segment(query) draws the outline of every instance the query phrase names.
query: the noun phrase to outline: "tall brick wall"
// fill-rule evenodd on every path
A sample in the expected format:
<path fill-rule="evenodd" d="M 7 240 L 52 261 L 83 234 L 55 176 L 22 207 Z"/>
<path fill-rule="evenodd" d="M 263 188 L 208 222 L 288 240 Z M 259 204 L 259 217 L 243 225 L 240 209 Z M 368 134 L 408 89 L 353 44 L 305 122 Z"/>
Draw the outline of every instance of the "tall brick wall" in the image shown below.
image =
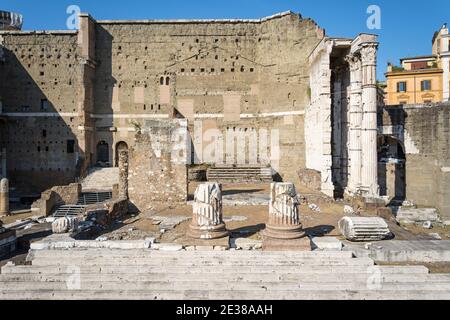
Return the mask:
<path fill-rule="evenodd" d="M 6 126 L 6 145 L 8 157 L 7 166 L 12 186 L 26 192 L 39 192 L 54 185 L 61 185 L 71 182 L 76 175 L 77 161 L 80 156 L 77 146 L 78 134 L 78 110 L 77 91 L 80 84 L 80 72 L 77 45 L 77 34 L 73 32 L 61 32 L 47 33 L 43 32 L 29 33 L 12 32 L 1 35 L 4 54 L 4 60 L 0 65 L 0 92 L 3 102 L 3 113 L 8 119 Z M 73 152 L 68 152 L 68 141 L 73 141 Z"/>
<path fill-rule="evenodd" d="M 285 180 L 297 180 L 297 171 L 305 166 L 304 111 L 309 102 L 309 81 L 308 56 L 325 33 L 312 21 L 290 12 L 259 20 L 180 21 L 96 21 L 87 15 L 82 15 L 80 31 L 30 32 L 0 32 L 0 47 L 4 49 L 4 62 L 0 64 L 0 95 L 3 101 L 3 112 L 7 118 L 7 133 L 8 171 L 12 186 L 23 192 L 38 193 L 55 185 L 64 185 L 83 175 L 88 165 L 94 165 L 99 158 L 97 147 L 107 144 L 110 165 L 116 164 L 116 148 L 122 141 L 139 153 L 136 133 L 148 120 L 169 121 L 174 118 L 187 118 L 191 137 L 195 138 L 195 127 L 217 129 L 223 136 L 223 152 L 219 159 L 229 163 L 246 163 L 254 159 L 261 164 L 270 163 Z M 247 141 L 245 149 L 248 156 L 242 158 L 240 152 L 231 157 L 225 143 L 246 136 L 253 141 L 254 133 L 258 137 L 255 151 L 251 151 Z M 195 143 L 191 158 L 195 159 L 211 148 L 210 136 L 200 136 L 200 146 Z M 217 159 L 197 158 L 197 162 L 217 162 Z M 75 140 L 73 153 L 68 153 L 68 143 Z M 271 143 L 279 138 L 279 146 Z"/>
<path fill-rule="evenodd" d="M 384 109 L 382 118 L 380 114 L 380 121 L 385 133 L 389 133 L 393 136 L 398 137 L 404 147 L 406 155 L 406 198 L 419 205 L 437 207 L 442 215 L 448 219 L 450 214 L 450 104 L 435 104 L 431 106 L 421 105 L 413 105 L 401 107 L 388 107 Z"/>

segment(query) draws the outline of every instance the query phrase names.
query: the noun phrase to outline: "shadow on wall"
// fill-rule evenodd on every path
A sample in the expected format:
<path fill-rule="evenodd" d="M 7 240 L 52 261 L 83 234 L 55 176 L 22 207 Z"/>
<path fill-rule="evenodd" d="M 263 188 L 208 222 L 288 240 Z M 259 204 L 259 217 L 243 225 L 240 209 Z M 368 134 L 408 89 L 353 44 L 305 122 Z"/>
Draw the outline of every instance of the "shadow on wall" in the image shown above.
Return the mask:
<path fill-rule="evenodd" d="M 18 60 L 17 55 L 8 49 L 4 49 L 6 62 L 2 63 L 0 75 L 0 94 L 3 100 L 3 113 L 6 113 L 6 124 L 2 133 L 7 155 L 7 171 L 11 187 L 19 194 L 38 194 L 56 185 L 65 185 L 75 181 L 80 175 L 80 170 L 85 157 L 77 142 L 77 126 L 76 91 L 74 87 L 79 86 L 81 78 L 78 72 L 66 77 L 64 82 L 59 79 L 55 79 L 50 82 L 48 77 L 44 77 L 44 71 L 40 71 L 43 80 L 38 84 L 24 67 L 24 62 Z M 67 107 L 67 101 L 57 102 L 50 100 L 41 88 L 46 88 L 48 86 L 61 86 L 60 93 L 69 90 L 74 93 L 73 100 L 73 108 Z M 61 116 L 62 111 L 71 115 Z M 48 68 L 40 67 L 47 72 Z"/>
<path fill-rule="evenodd" d="M 378 114 L 378 127 L 388 128 L 389 133 L 385 134 L 379 134 L 378 139 L 378 177 L 380 189 L 380 195 L 389 197 L 391 204 L 397 204 L 403 202 L 406 198 L 406 156 L 403 138 L 404 124 L 407 116 L 405 111 L 401 108 L 397 107 L 393 108 L 388 107 L 381 110 Z"/>
<path fill-rule="evenodd" d="M 95 54 L 97 62 L 94 85 L 95 107 L 94 113 L 98 115 L 94 120 L 94 125 L 95 129 L 94 133 L 92 149 L 96 151 L 92 157 L 93 161 L 92 165 L 107 167 L 113 166 L 113 164 L 117 164 L 117 151 L 115 151 L 114 131 L 114 118 L 105 115 L 113 115 L 114 111 L 114 88 L 120 90 L 122 86 L 113 76 L 112 67 L 112 55 L 115 51 L 113 48 L 113 38 L 111 34 L 98 23 L 95 27 L 96 50 Z M 120 95 L 117 91 L 116 95 Z"/>

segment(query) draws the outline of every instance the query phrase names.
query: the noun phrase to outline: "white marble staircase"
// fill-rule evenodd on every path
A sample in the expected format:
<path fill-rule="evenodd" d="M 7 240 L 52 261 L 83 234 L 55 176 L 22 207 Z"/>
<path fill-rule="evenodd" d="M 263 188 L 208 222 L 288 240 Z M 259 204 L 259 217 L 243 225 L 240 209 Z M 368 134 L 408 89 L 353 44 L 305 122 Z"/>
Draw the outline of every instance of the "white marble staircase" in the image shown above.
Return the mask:
<path fill-rule="evenodd" d="M 373 260 L 366 258 L 354 258 L 352 252 L 341 251 L 317 252 L 214 251 L 183 251 L 173 252 L 144 249 L 76 249 L 56 250 L 45 249 L 30 251 L 31 265 L 7 265 L 0 269 L 0 300 L 11 299 L 190 299 L 246 300 L 299 299 L 450 299 L 450 274 L 429 274 L 428 269 L 422 266 L 375 266 Z"/>

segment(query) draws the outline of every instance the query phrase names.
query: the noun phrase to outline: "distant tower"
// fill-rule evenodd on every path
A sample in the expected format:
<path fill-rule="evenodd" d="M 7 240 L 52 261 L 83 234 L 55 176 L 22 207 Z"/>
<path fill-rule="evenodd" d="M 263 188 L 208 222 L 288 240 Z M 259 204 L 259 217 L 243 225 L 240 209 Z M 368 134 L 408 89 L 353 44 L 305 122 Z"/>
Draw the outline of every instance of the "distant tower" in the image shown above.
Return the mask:
<path fill-rule="evenodd" d="M 23 23 L 23 19 L 22 15 L 15 13 L 3 11 L 0 10 L 0 30 L 21 30 L 22 28 Z"/>

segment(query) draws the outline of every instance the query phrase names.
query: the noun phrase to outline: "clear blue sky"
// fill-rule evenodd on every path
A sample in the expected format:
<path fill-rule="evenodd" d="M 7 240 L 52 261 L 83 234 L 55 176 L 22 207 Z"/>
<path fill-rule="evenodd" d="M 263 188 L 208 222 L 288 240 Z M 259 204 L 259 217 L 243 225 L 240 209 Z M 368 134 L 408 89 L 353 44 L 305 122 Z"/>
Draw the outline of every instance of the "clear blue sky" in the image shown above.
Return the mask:
<path fill-rule="evenodd" d="M 78 5 L 82 12 L 89 12 L 95 19 L 158 19 L 199 18 L 258 18 L 289 10 L 300 13 L 305 17 L 311 17 L 322 27 L 326 29 L 327 35 L 343 37 L 353 37 L 362 32 L 375 33 L 379 35 L 380 44 L 378 75 L 379 79 L 383 79 L 388 61 L 398 64 L 399 58 L 409 56 L 431 54 L 431 41 L 434 31 L 438 30 L 444 22 L 450 23 L 450 0 L 371 0 L 249 0 L 104 0 L 1 0 L 0 9 L 18 12 L 24 15 L 24 29 L 28 30 L 57 29 L 66 29 L 66 22 L 68 15 L 65 11 L 70 4 Z M 368 6 L 373 4 L 381 7 L 381 30 L 369 30 L 366 25 L 366 21 L 369 16 L 366 12 Z"/>

